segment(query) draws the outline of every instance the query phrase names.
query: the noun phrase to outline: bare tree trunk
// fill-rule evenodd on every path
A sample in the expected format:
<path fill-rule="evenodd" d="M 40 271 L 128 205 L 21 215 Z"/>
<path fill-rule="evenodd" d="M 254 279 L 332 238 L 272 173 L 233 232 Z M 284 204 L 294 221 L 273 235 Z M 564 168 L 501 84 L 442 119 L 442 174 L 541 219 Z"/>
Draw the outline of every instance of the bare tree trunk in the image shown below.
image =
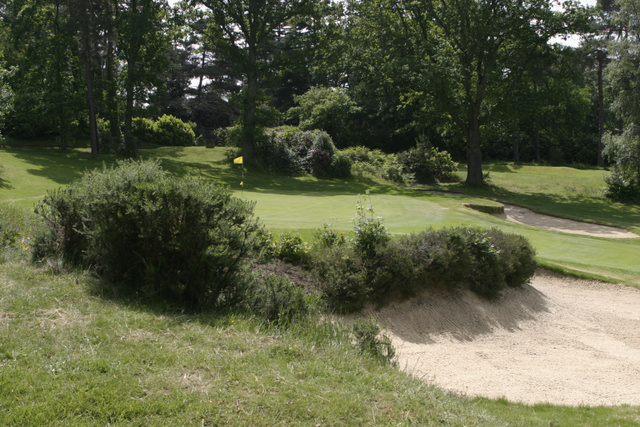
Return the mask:
<path fill-rule="evenodd" d="M 605 59 L 605 53 L 602 51 L 598 51 L 597 54 L 598 68 L 597 72 L 598 80 L 598 106 L 599 110 L 598 125 L 598 154 L 597 165 L 600 167 L 604 167 L 604 162 L 603 155 L 604 145 L 603 140 L 605 116 L 604 105 L 603 82 L 603 71 Z"/>
<path fill-rule="evenodd" d="M 513 160 L 515 164 L 519 164 L 520 162 L 519 147 L 519 142 L 518 119 L 514 117 L 513 122 Z"/>
<path fill-rule="evenodd" d="M 483 183 L 482 160 L 482 154 L 480 144 L 479 108 L 480 105 L 469 107 L 469 127 L 467 133 L 467 167 L 468 165 L 466 184 L 470 186 L 481 186 Z"/>

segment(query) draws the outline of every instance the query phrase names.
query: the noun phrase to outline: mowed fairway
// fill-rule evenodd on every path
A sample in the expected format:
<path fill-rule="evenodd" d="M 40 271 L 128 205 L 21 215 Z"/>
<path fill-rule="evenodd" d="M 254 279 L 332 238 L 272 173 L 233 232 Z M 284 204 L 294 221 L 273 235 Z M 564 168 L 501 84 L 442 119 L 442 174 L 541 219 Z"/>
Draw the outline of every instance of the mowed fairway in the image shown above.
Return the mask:
<path fill-rule="evenodd" d="M 160 159 L 163 167 L 179 175 L 190 174 L 229 185 L 239 197 L 256 202 L 255 213 L 275 235 L 284 232 L 299 232 L 309 241 L 315 229 L 330 223 L 335 230 L 347 232 L 353 229 L 352 221 L 358 200 L 372 204 L 375 216 L 379 216 L 393 235 L 418 232 L 431 228 L 466 226 L 499 228 L 507 232 L 521 234 L 528 238 L 536 249 L 541 265 L 586 273 L 593 276 L 640 286 L 640 239 L 608 239 L 574 235 L 538 229 L 508 222 L 464 207 L 462 203 L 498 204 L 481 198 L 430 193 L 416 187 L 401 187 L 358 176 L 348 180 L 320 180 L 309 177 L 275 176 L 264 171 L 246 170 L 243 178 L 240 167 L 232 167 L 225 162 L 222 149 L 208 150 L 202 147 L 145 149 L 143 157 Z M 636 225 L 637 208 L 612 204 L 592 194 L 603 171 L 572 171 L 568 168 L 530 167 L 517 168 L 489 166 L 496 178 L 496 184 L 474 192 L 476 196 L 494 197 L 506 201 L 517 191 L 507 186 L 523 186 L 524 195 L 515 201 L 527 202 L 526 194 L 548 211 L 561 207 L 561 214 L 573 205 L 572 212 L 578 216 L 583 212 L 595 212 L 599 215 L 617 211 L 616 221 L 602 221 L 632 228 Z M 82 171 L 113 163 L 113 158 L 107 155 L 95 160 L 82 150 L 63 151 L 37 149 L 4 149 L 0 151 L 1 169 L 0 199 L 30 209 L 45 192 L 58 188 L 81 176 Z M 533 194 L 535 180 L 542 182 L 556 182 L 557 195 L 549 185 Z M 589 182 L 588 190 L 580 190 L 575 182 Z M 564 184 L 561 176 L 570 176 Z"/>

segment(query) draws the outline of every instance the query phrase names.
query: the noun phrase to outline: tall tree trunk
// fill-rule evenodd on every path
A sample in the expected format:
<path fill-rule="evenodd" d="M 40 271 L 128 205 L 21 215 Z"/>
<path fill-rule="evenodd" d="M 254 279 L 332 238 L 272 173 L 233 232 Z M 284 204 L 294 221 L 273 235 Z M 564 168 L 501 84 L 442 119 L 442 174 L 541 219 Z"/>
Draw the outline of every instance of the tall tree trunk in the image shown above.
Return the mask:
<path fill-rule="evenodd" d="M 604 160 L 603 155 L 604 145 L 603 140 L 605 116 L 604 105 L 603 82 L 603 71 L 605 59 L 605 52 L 600 49 L 597 53 L 598 68 L 597 72 L 598 98 L 598 107 L 599 111 L 598 122 L 598 152 L 597 165 L 600 167 L 604 167 Z"/>
<path fill-rule="evenodd" d="M 536 163 L 540 163 L 540 132 L 539 128 L 536 128 L 535 133 L 535 157 Z"/>
<path fill-rule="evenodd" d="M 81 30 L 82 46 L 86 85 L 87 87 L 87 102 L 89 113 L 89 120 L 91 148 L 91 153 L 93 157 L 98 157 L 98 140 L 96 116 L 96 112 L 94 99 L 93 82 L 93 71 L 91 65 L 91 59 L 89 35 L 89 18 L 87 15 L 87 10 L 82 7 L 81 20 Z"/>
<path fill-rule="evenodd" d="M 514 164 L 520 164 L 519 141 L 518 119 L 516 116 L 513 120 L 513 158 Z"/>
<path fill-rule="evenodd" d="M 481 186 L 483 183 L 482 160 L 482 154 L 480 144 L 479 108 L 479 104 L 469 107 L 469 125 L 467 133 L 467 173 L 466 184 L 470 186 Z"/>
<path fill-rule="evenodd" d="M 115 27 L 115 11 L 111 8 L 115 6 L 110 2 L 108 4 L 109 10 L 108 14 L 110 15 L 107 31 L 106 68 L 106 97 L 105 102 L 106 114 L 109 120 L 109 130 L 112 144 L 118 148 L 122 142 L 122 134 L 120 124 L 120 113 L 118 105 L 115 58 L 115 47 L 117 43 L 117 31 Z"/>
<path fill-rule="evenodd" d="M 130 40 L 131 45 L 127 54 L 127 73 L 125 85 L 126 97 L 124 127 L 124 150 L 123 154 L 128 157 L 135 157 L 137 154 L 137 148 L 136 143 L 133 138 L 132 129 L 132 125 L 134 101 L 134 95 L 138 62 L 137 64 L 138 54 L 141 46 L 139 40 Z M 130 12 L 134 16 L 138 13 L 137 0 L 131 0 L 130 5 Z"/>
<path fill-rule="evenodd" d="M 245 160 L 252 160 L 254 156 L 254 144 L 257 132 L 256 113 L 257 94 L 258 90 L 257 60 L 254 46 L 249 46 L 249 56 L 250 68 L 247 74 L 247 84 L 244 102 L 243 121 L 243 147 L 242 145 L 243 156 Z"/>

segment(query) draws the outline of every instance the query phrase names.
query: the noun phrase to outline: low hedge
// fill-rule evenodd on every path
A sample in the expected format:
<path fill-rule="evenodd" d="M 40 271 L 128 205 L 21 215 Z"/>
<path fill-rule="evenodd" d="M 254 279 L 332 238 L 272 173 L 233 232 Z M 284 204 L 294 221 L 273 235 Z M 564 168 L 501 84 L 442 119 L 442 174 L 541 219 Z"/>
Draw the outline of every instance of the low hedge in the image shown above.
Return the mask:
<path fill-rule="evenodd" d="M 330 308 L 340 312 L 358 311 L 368 302 L 383 303 L 393 298 L 406 298 L 422 290 L 431 288 L 446 289 L 469 289 L 483 297 L 491 299 L 498 298 L 506 288 L 522 286 L 534 275 L 536 267 L 535 252 L 525 237 L 505 233 L 496 229 L 486 230 L 468 227 L 431 230 L 406 236 L 383 243 L 365 255 L 354 247 L 342 245 L 328 248 L 325 241 L 311 252 L 310 268 L 317 280 Z"/>

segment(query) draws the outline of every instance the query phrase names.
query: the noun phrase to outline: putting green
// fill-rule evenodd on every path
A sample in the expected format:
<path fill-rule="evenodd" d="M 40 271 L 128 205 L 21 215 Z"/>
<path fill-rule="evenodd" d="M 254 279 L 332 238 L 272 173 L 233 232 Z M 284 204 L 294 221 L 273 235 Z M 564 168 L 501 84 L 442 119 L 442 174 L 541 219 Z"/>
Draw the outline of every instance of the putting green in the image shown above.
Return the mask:
<path fill-rule="evenodd" d="M 569 234 L 535 228 L 506 221 L 493 216 L 463 207 L 463 203 L 478 199 L 423 193 L 413 197 L 387 194 L 381 195 L 375 194 L 363 199 L 368 204 L 370 199 L 374 209 L 374 216 L 382 218 L 382 222 L 392 234 L 397 235 L 422 231 L 431 228 L 469 226 L 490 228 L 495 227 L 509 233 L 521 234 L 530 240 L 536 250 L 539 260 L 546 264 L 576 270 L 640 286 L 640 239 L 609 239 Z M 255 212 L 268 228 L 277 234 L 284 231 L 301 233 L 305 239 L 310 239 L 315 229 L 325 224 L 331 224 L 334 229 L 342 231 L 352 231 L 357 201 L 361 196 L 330 193 L 262 193 L 246 192 L 240 197 L 256 202 Z"/>

